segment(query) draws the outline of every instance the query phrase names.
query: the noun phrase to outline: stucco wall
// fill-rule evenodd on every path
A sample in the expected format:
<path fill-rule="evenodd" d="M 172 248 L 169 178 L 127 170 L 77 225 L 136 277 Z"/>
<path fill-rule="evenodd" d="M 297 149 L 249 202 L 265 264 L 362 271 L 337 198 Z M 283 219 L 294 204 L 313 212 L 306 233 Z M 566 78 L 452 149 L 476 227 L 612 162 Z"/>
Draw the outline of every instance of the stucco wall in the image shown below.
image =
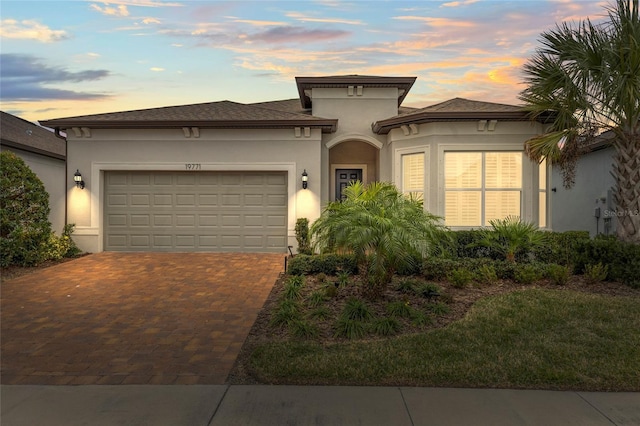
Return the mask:
<path fill-rule="evenodd" d="M 52 230 L 59 235 L 63 230 L 65 223 L 65 193 L 66 189 L 65 176 L 65 161 L 48 157 L 13 148 L 8 148 L 3 146 L 1 150 L 10 150 L 23 159 L 30 168 L 39 178 L 43 183 L 49 195 L 49 203 L 50 209 L 49 220 L 52 226 Z"/>
<path fill-rule="evenodd" d="M 609 190 L 614 186 L 614 180 L 610 172 L 613 161 L 614 148 L 607 148 L 584 155 L 578 162 L 576 170 L 575 185 L 570 189 L 565 189 L 560 171 L 557 166 L 553 167 L 551 186 L 557 190 L 551 193 L 551 214 L 552 230 L 560 232 L 574 230 L 587 230 L 593 236 L 599 233 L 615 234 L 616 219 L 614 215 L 609 223 L 608 230 L 605 220 L 606 210 L 612 210 L 614 206 Z M 598 220 L 594 217 L 596 207 L 600 208 L 600 219 Z"/>
<path fill-rule="evenodd" d="M 293 129 L 271 130 L 214 130 L 200 129 L 200 138 L 185 138 L 181 129 L 169 130 L 92 130 L 90 138 L 80 138 L 70 135 L 68 143 L 68 171 L 67 181 L 71 183 L 68 204 L 68 221 L 76 224 L 75 239 L 81 249 L 91 252 L 102 251 L 103 175 L 105 170 L 149 170 L 186 171 L 186 164 L 200 164 L 200 170 L 241 170 L 286 171 L 288 175 L 288 191 L 289 201 L 288 226 L 289 244 L 295 246 L 295 220 L 300 217 L 306 217 L 313 221 L 320 215 L 321 135 L 320 130 L 312 130 L 310 137 L 296 137 Z M 85 190 L 73 187 L 72 176 L 76 169 L 80 169 L 86 184 Z M 301 189 L 300 176 L 305 168 L 309 176 L 308 190 Z"/>

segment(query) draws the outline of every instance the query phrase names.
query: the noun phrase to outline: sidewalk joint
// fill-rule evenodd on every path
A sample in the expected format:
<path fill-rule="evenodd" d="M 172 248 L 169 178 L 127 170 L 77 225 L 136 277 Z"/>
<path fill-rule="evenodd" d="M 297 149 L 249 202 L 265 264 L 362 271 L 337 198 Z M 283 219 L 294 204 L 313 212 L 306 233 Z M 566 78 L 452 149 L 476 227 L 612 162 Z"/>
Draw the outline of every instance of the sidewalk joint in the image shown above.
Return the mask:
<path fill-rule="evenodd" d="M 415 426 L 415 424 L 412 417 L 406 401 L 401 387 L 398 387 L 404 406 L 410 421 L 412 426 Z"/>
<path fill-rule="evenodd" d="M 207 426 L 212 424 L 213 421 L 222 403 L 225 398 L 227 393 L 230 388 L 231 385 L 227 384 L 224 392 L 208 421 Z"/>

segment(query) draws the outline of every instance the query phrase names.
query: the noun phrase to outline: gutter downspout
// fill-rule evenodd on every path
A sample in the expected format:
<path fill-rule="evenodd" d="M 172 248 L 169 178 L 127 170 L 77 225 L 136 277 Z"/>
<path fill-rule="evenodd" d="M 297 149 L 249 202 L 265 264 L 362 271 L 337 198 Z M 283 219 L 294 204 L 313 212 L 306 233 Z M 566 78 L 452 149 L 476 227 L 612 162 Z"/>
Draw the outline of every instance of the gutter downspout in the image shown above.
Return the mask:
<path fill-rule="evenodd" d="M 54 130 L 54 135 L 59 138 L 65 141 L 64 147 L 65 145 L 65 166 L 64 181 L 63 188 L 66 188 L 66 184 L 68 172 L 68 143 L 67 138 L 62 136 L 60 133 L 60 128 L 56 127 Z M 64 222 L 65 226 L 68 225 L 68 190 L 64 190 Z"/>

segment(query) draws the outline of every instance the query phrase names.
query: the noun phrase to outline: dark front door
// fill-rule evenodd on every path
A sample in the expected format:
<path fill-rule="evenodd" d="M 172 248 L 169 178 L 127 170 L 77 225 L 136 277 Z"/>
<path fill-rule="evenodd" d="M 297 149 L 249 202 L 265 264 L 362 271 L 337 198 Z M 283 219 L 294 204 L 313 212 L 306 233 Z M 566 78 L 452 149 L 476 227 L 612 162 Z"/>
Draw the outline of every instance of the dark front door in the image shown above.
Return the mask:
<path fill-rule="evenodd" d="M 351 182 L 356 181 L 362 181 L 362 169 L 336 169 L 336 175 L 335 179 L 336 183 L 336 201 L 344 200 L 343 191 Z"/>

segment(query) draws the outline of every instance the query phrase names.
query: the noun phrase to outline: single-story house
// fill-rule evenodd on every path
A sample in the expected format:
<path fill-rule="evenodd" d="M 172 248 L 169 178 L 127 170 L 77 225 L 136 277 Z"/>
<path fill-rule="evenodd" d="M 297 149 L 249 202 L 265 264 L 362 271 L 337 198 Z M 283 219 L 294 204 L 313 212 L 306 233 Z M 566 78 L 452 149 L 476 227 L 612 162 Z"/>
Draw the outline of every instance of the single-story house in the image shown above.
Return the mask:
<path fill-rule="evenodd" d="M 49 203 L 50 209 L 49 220 L 52 225 L 52 230 L 59 234 L 63 231 L 65 223 L 65 210 L 67 185 L 65 181 L 66 177 L 66 144 L 64 138 L 57 137 L 54 133 L 37 125 L 5 112 L 0 111 L 0 151 L 11 151 L 21 158 L 40 179 L 49 195 Z"/>
<path fill-rule="evenodd" d="M 440 216 L 451 229 L 465 229 L 488 225 L 491 219 L 515 215 L 546 228 L 548 221 L 548 168 L 530 161 L 523 152 L 524 141 L 543 132 L 545 124 L 529 120 L 521 107 L 457 98 L 421 109 L 401 106 L 417 78 L 413 77 L 345 76 L 297 77 L 298 99 L 245 104 L 225 101 L 44 120 L 41 124 L 68 135 L 68 222 L 76 224 L 75 239 L 80 248 L 89 252 L 112 251 L 242 251 L 287 252 L 287 246 L 296 246 L 294 227 L 298 218 L 316 219 L 328 201 L 340 199 L 343 188 L 352 180 L 393 182 L 403 191 L 422 195 L 425 209 Z M 73 176 L 78 169 L 85 188 L 75 187 Z"/>
<path fill-rule="evenodd" d="M 588 231 L 592 237 L 598 234 L 615 235 L 617 223 L 616 209 L 611 189 L 615 186 L 615 181 L 611 171 L 614 160 L 615 150 L 611 143 L 613 132 L 609 131 L 598 136 L 587 148 L 587 152 L 582 155 L 576 165 L 574 185 L 569 189 L 564 188 L 562 175 L 559 167 L 554 166 L 552 172 L 552 183 L 551 201 L 553 208 L 551 214 L 551 228 L 555 231 L 561 232 L 579 230 Z"/>

